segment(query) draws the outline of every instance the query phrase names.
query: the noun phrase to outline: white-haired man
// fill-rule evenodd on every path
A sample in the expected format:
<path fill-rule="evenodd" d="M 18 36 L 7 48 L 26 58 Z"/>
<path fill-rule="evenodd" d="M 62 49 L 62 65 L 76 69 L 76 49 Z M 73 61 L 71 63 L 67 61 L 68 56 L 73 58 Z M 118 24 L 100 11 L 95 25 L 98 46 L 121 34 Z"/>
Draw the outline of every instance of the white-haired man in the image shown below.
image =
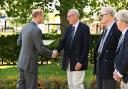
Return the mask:
<path fill-rule="evenodd" d="M 64 49 L 64 55 L 62 65 L 62 69 L 67 71 L 68 84 L 69 88 L 70 89 L 84 89 L 83 82 L 85 74 L 85 70 L 87 69 L 88 61 L 88 55 L 90 39 L 90 34 L 89 27 L 85 24 L 84 24 L 79 21 L 79 17 L 80 15 L 78 10 L 76 9 L 70 9 L 67 14 L 67 20 L 68 20 L 70 25 L 66 31 L 66 32 L 63 38 L 60 42 L 57 48 L 57 51 L 58 53 L 61 52 L 62 49 Z"/>
<path fill-rule="evenodd" d="M 113 79 L 114 63 L 114 59 L 119 38 L 121 34 L 121 33 L 118 29 L 116 24 L 114 15 L 116 11 L 115 10 L 115 9 L 109 6 L 107 7 L 102 7 L 101 9 L 100 16 L 101 20 L 101 24 L 105 25 L 106 28 L 104 30 L 102 34 L 97 43 L 96 48 L 94 54 L 94 74 L 96 74 L 96 79 L 97 89 L 115 89 L 115 84 L 116 86 L 115 80 Z"/>
<path fill-rule="evenodd" d="M 122 33 L 121 37 L 120 35 L 120 41 L 119 39 L 118 46 L 116 51 L 115 62 L 115 70 L 113 74 L 113 78 L 118 81 L 121 81 L 121 89 L 128 89 L 128 10 L 121 10 L 116 14 L 117 24 L 117 25 L 119 29 Z"/>

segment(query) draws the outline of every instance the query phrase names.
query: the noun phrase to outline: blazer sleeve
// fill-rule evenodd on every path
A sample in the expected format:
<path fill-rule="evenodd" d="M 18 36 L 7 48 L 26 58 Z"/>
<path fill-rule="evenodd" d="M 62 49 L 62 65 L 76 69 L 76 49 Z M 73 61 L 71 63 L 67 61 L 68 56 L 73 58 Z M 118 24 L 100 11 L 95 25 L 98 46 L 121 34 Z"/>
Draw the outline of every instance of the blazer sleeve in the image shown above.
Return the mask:
<path fill-rule="evenodd" d="M 34 32 L 33 38 L 34 40 L 34 44 L 36 48 L 39 53 L 47 56 L 50 57 L 52 56 L 52 51 L 51 51 L 44 46 L 42 34 L 41 30 L 37 30 L 35 31 Z"/>
<path fill-rule="evenodd" d="M 65 31 L 64 35 L 60 41 L 57 47 L 57 51 L 60 52 L 64 47 L 66 43 L 68 32 L 68 30 L 66 30 L 66 33 Z"/>
<path fill-rule="evenodd" d="M 82 64 L 82 63 L 86 62 L 84 63 L 88 63 L 88 55 L 90 42 L 90 31 L 88 26 L 83 26 L 82 33 L 81 32 L 82 36 L 82 40 L 83 44 L 81 45 L 83 45 L 82 49 L 83 47 L 82 52 L 80 58 L 80 60 L 78 62 Z"/>

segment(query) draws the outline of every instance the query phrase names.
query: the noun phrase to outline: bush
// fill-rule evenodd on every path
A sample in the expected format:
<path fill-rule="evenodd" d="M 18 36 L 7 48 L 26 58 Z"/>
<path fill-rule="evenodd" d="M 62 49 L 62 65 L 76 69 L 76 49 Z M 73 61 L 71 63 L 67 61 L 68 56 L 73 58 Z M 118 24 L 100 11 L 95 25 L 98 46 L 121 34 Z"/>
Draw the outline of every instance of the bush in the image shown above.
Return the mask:
<path fill-rule="evenodd" d="M 4 78 L 0 79 L 0 89 L 15 89 L 16 87 L 16 81 L 17 81 L 16 77 L 9 76 L 9 77 Z"/>
<path fill-rule="evenodd" d="M 39 79 L 38 84 L 38 89 L 68 89 L 67 86 L 67 82 L 66 81 L 61 79 L 57 77 L 53 77 L 55 78 L 46 79 L 48 80 L 44 79 L 45 80 Z M 15 77 L 9 76 L 11 77 L 8 77 L 0 79 L 0 89 L 15 89 L 16 88 L 17 78 Z"/>
<path fill-rule="evenodd" d="M 8 36 L 1 35 L 0 38 L 0 63 L 1 61 L 3 66 L 4 63 L 9 64 L 14 64 L 12 65 L 16 64 L 17 59 L 18 59 L 20 48 L 16 43 L 17 43 L 18 34 L 13 34 L 15 35 L 6 35 Z M 48 46 L 47 47 L 52 50 L 55 48 L 56 48 L 57 45 L 59 41 L 60 35 L 56 34 L 44 34 L 43 37 L 48 40 L 49 39 L 55 40 L 55 42 L 54 42 Z M 89 60 L 92 64 L 93 61 L 93 58 L 94 50 L 96 43 L 99 37 L 99 35 L 91 35 L 91 41 L 89 53 Z M 44 56 L 42 57 L 41 55 L 39 62 L 40 60 L 42 64 L 44 62 L 42 61 L 47 61 L 47 63 L 49 59 Z"/>
<path fill-rule="evenodd" d="M 38 87 L 40 89 L 68 89 L 67 82 L 66 81 L 61 79 L 57 77 L 52 78 L 47 80 L 39 80 Z"/>
<path fill-rule="evenodd" d="M 97 89 L 96 86 L 96 80 L 94 79 L 90 85 L 92 87 L 89 89 Z M 116 82 L 116 89 L 120 89 L 120 82 Z"/>

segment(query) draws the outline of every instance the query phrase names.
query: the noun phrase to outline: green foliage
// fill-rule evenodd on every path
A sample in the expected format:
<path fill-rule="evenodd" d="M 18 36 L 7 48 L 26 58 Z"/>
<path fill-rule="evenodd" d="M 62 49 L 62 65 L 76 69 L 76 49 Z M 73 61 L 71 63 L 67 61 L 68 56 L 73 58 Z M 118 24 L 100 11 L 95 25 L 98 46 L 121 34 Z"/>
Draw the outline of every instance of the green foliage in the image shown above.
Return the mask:
<path fill-rule="evenodd" d="M 11 76 L 8 76 L 10 77 L 0 79 L 0 85 L 1 83 L 0 88 L 1 89 L 15 89 L 16 87 L 16 83 L 17 79 L 15 77 Z"/>
<path fill-rule="evenodd" d="M 48 3 L 54 1 L 52 0 L 0 0 L 5 2 L 0 2 L 0 6 L 4 9 L 5 9 L 8 17 L 15 17 L 15 20 L 22 23 L 27 22 L 29 22 L 30 21 L 31 13 L 34 8 L 42 8 L 45 12 L 49 12 L 48 11 L 47 7 L 48 9 Z"/>
<path fill-rule="evenodd" d="M 12 35 L 4 36 L 5 35 L 0 36 L 0 60 L 1 58 L 0 62 L 8 64 L 16 64 L 16 62 L 19 56 L 20 47 L 16 45 L 18 44 L 16 44 L 17 42 L 18 34 L 14 34 L 16 35 Z M 47 47 L 52 50 L 56 48 L 57 46 L 59 41 L 60 35 L 56 34 L 44 34 L 43 36 L 44 40 L 50 40 L 48 39 L 56 40 L 51 44 L 47 46 Z M 100 35 L 92 35 L 91 38 L 91 40 L 89 54 L 89 60 L 92 64 L 93 60 L 94 49 L 99 36 Z M 48 60 L 55 61 L 50 59 L 49 59 L 45 56 L 44 55 L 40 55 L 39 60 L 41 63 L 42 65 L 44 61 L 48 62 Z"/>
<path fill-rule="evenodd" d="M 0 37 L 0 63 L 1 61 L 3 65 L 3 63 L 10 64 L 16 64 L 16 62 L 19 56 L 20 48 L 21 47 L 17 46 L 17 42 L 18 34 L 13 34 L 15 35 L 6 35 L 8 36 L 2 35 Z M 44 34 L 43 37 L 45 40 L 49 40 L 47 39 L 53 40 L 57 40 L 60 36 L 61 35 L 53 34 Z M 53 49 L 56 47 L 57 42 L 54 42 L 54 43 L 48 46 L 48 48 Z M 40 59 L 42 62 L 47 60 L 47 58 L 45 57 L 40 57 L 43 59 Z"/>
<path fill-rule="evenodd" d="M 54 40 L 58 39 L 61 35 L 60 34 L 52 33 L 46 33 L 48 34 L 44 34 L 43 37 L 45 40 L 46 40 L 51 39 L 49 40 Z"/>
<path fill-rule="evenodd" d="M 94 53 L 96 44 L 97 44 L 98 39 L 100 35 L 91 35 L 91 40 L 89 52 L 88 59 L 89 57 L 89 62 L 92 63 L 93 63 Z"/>
<path fill-rule="evenodd" d="M 39 65 L 39 74 L 38 72 L 39 78 L 38 85 L 39 89 L 68 89 L 67 87 L 67 83 L 66 72 L 61 69 L 61 66 L 54 62 L 54 63 L 46 65 Z M 0 66 L 0 89 L 15 89 L 16 85 L 16 84 L 18 80 L 19 75 L 18 70 L 16 66 Z M 92 74 L 92 66 L 90 63 L 88 70 L 86 71 L 84 84 L 86 88 L 84 89 L 90 89 L 92 81 L 94 81 L 94 76 Z"/>

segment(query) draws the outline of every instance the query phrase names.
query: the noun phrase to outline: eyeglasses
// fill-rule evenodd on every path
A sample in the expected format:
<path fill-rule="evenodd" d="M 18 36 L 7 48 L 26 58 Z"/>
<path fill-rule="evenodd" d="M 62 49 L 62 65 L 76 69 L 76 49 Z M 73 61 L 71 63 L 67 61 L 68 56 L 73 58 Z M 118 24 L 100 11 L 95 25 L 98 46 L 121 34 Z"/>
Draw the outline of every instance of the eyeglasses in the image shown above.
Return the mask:
<path fill-rule="evenodd" d="M 107 14 L 101 14 L 100 17 L 102 17 L 106 15 L 109 15 Z"/>
<path fill-rule="evenodd" d="M 67 18 L 71 18 L 69 17 L 76 15 L 74 14 L 67 16 Z"/>

